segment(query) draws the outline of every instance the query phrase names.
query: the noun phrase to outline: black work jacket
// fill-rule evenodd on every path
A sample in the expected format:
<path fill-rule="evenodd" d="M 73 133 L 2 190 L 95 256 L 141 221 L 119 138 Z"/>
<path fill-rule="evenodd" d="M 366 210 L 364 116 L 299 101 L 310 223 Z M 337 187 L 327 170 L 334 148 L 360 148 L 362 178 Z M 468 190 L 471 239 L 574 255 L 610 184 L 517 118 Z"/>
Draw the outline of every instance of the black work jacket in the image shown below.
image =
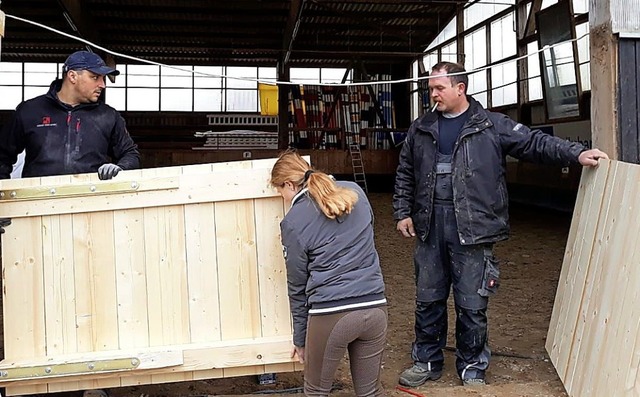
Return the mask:
<path fill-rule="evenodd" d="M 125 121 L 116 110 L 102 102 L 82 104 L 72 107 L 59 101 L 57 94 L 61 87 L 61 80 L 57 80 L 52 83 L 48 93 L 23 102 L 18 106 L 11 122 L 4 128 L 0 137 L 0 179 L 8 179 L 18 154 L 26 149 L 25 162 L 22 177 L 31 177 L 96 172 L 100 166 L 106 163 L 115 163 L 123 170 L 140 168 L 140 155 L 126 128 Z"/>
<path fill-rule="evenodd" d="M 472 98 L 468 97 L 471 113 L 455 144 L 452 156 L 453 202 L 455 209 L 458 232 L 461 244 L 466 245 L 497 242 L 506 239 L 509 233 L 508 200 L 505 175 L 507 155 L 526 161 L 564 165 L 577 164 L 579 155 L 585 148 L 581 145 L 531 129 L 514 121 L 505 115 L 488 111 Z M 429 225 L 432 212 L 436 177 L 436 159 L 438 136 L 438 112 L 426 114 L 412 123 L 401 151 L 396 176 L 393 204 L 395 221 L 411 217 L 418 237 L 425 241 L 429 232 Z"/>

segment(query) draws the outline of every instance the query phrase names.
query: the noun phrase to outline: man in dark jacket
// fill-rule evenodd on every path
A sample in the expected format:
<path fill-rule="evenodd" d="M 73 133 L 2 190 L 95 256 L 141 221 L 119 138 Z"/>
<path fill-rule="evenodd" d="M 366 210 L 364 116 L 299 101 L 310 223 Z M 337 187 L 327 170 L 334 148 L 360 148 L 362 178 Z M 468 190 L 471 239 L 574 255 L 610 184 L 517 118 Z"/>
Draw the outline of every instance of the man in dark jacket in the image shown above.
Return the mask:
<path fill-rule="evenodd" d="M 79 50 L 68 57 L 63 67 L 63 78 L 53 82 L 47 94 L 23 102 L 17 107 L 13 118 L 0 135 L 0 179 L 8 179 L 19 153 L 25 150 L 26 154 L 22 177 L 32 177 L 97 172 L 100 179 L 111 179 L 124 169 L 135 169 L 140 167 L 140 155 L 126 128 L 124 120 L 117 111 L 99 99 L 105 87 L 105 75 L 119 75 L 117 70 L 108 66 L 97 54 Z"/>
<path fill-rule="evenodd" d="M 583 146 L 527 128 L 504 115 L 487 111 L 476 101 L 466 94 L 468 80 L 465 70 L 458 64 L 443 62 L 433 66 L 429 86 L 431 98 L 437 105 L 436 110 L 421 117 L 412 124 L 401 152 L 397 171 L 393 206 L 398 231 L 407 238 L 418 236 L 414 258 L 416 283 L 415 340 L 412 349 L 413 366 L 402 373 L 398 382 L 413 388 L 441 376 L 447 335 L 447 301 L 452 284 L 456 314 L 456 369 L 464 385 L 481 385 L 485 383 L 485 372 L 489 365 L 490 353 L 487 343 L 487 298 L 496 291 L 499 281 L 498 265 L 493 256 L 493 244 L 508 237 L 508 203 L 505 175 L 506 154 L 522 160 L 566 165 L 579 163 L 585 166 L 597 166 L 599 158 L 607 158 L 606 154 L 596 149 L 586 150 Z"/>

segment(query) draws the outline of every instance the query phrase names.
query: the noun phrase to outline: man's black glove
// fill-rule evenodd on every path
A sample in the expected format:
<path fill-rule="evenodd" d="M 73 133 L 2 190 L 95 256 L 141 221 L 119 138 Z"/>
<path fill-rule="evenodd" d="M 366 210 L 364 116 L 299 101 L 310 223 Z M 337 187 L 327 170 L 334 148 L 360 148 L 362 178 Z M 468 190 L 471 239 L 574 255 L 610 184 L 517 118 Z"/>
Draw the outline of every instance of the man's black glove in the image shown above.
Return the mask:
<path fill-rule="evenodd" d="M 106 163 L 99 167 L 98 171 L 98 175 L 100 180 L 107 180 L 111 179 L 117 175 L 123 169 L 118 166 L 118 165 L 110 163 Z"/>
<path fill-rule="evenodd" d="M 4 227 L 9 226 L 11 223 L 11 219 L 9 218 L 0 218 L 0 234 L 3 234 L 5 231 Z"/>

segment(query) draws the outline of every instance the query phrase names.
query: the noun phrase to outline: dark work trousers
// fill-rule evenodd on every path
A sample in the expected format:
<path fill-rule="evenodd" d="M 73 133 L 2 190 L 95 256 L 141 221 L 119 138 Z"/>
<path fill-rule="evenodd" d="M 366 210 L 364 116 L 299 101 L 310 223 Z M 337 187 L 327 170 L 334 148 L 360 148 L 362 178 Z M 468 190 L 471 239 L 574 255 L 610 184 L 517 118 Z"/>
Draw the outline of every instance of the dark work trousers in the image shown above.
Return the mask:
<path fill-rule="evenodd" d="M 433 371 L 441 371 L 444 359 L 443 349 L 446 345 L 448 325 L 447 316 L 447 301 L 452 285 L 456 314 L 456 367 L 460 379 L 483 378 L 489 363 L 490 353 L 487 343 L 487 307 L 488 299 L 478 294 L 484 271 L 486 257 L 492 255 L 492 244 L 470 245 L 466 246 L 460 245 L 452 197 L 450 156 L 439 155 L 434 208 L 430 222 L 430 227 L 426 242 L 418 238 L 414 257 L 417 297 L 417 303 L 415 315 L 415 327 L 416 339 L 413 345 L 412 358 L 418 365 Z"/>

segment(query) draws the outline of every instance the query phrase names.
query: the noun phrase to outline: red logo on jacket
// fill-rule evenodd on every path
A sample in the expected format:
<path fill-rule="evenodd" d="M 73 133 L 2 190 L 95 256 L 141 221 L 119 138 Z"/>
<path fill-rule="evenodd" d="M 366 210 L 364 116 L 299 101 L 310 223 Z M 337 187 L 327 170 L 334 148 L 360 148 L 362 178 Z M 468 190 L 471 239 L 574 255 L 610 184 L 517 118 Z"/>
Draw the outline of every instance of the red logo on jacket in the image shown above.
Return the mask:
<path fill-rule="evenodd" d="M 42 124 L 46 125 L 51 124 L 51 117 L 49 116 L 44 116 L 42 119 Z"/>

